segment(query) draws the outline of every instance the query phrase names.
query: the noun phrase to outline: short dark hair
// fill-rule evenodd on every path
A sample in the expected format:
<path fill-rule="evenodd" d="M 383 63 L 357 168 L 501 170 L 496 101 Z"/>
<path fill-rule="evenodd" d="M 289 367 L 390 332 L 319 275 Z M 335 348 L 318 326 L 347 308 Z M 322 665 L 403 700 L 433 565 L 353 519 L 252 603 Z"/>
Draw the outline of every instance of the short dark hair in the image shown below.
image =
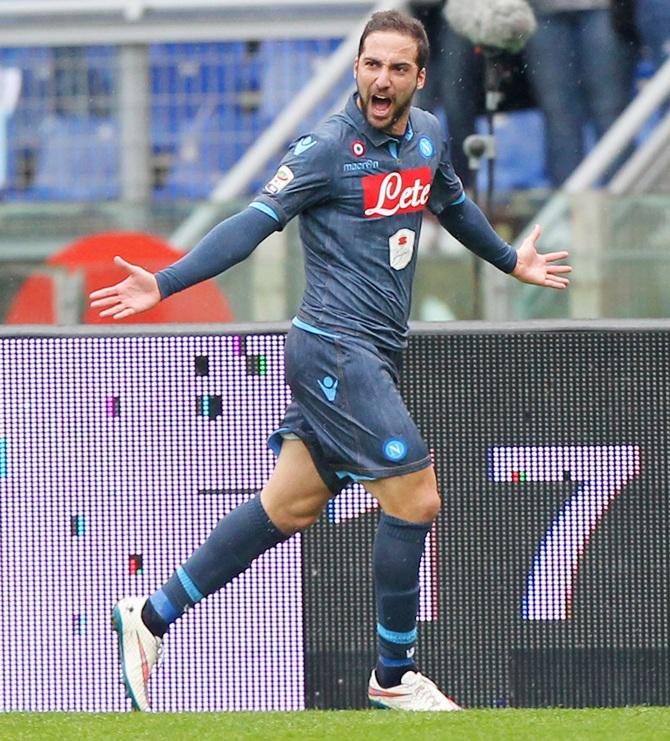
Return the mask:
<path fill-rule="evenodd" d="M 428 62 L 429 52 L 429 41 L 423 24 L 418 20 L 404 13 L 397 11 L 380 11 L 373 14 L 364 29 L 359 42 L 358 55 L 360 57 L 367 37 L 372 33 L 380 31 L 394 31 L 409 36 L 415 40 L 417 45 L 417 57 L 416 61 L 419 69 L 425 68 Z"/>

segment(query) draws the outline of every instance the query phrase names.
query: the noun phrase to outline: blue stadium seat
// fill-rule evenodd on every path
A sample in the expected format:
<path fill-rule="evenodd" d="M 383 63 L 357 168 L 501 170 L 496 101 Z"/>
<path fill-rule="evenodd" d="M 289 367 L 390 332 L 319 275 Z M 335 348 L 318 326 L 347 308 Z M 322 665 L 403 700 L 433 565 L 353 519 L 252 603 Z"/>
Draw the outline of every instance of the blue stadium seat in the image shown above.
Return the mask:
<path fill-rule="evenodd" d="M 3 197 L 12 200 L 24 197 L 23 187 L 25 176 L 24 169 L 32 159 L 40 144 L 38 131 L 41 123 L 49 111 L 49 73 L 51 61 L 51 50 L 40 48 L 1 48 L 0 53 L 0 65 L 7 67 L 18 67 L 21 71 L 21 90 L 15 112 L 8 120 L 7 135 L 7 148 L 8 181 Z"/>
<path fill-rule="evenodd" d="M 179 142 L 172 158 L 172 164 L 163 187 L 155 192 L 156 198 L 202 199 L 208 197 L 219 180 L 241 157 L 260 132 L 258 117 L 252 112 L 233 110 L 222 104 L 211 103 L 203 105 L 189 125 L 183 125 L 179 135 Z"/>
<path fill-rule="evenodd" d="M 166 157 L 168 169 L 164 182 L 155 192 L 156 198 L 205 198 L 223 174 L 234 164 L 259 134 L 259 126 L 257 113 L 259 64 L 255 50 L 243 41 L 200 44 L 162 44 L 151 47 L 151 87 L 152 91 L 151 138 L 154 155 Z"/>
<path fill-rule="evenodd" d="M 317 71 L 319 63 L 334 51 L 340 43 L 340 39 L 326 39 L 324 40 L 269 40 L 261 43 L 259 51 L 259 63 L 262 71 L 260 82 L 260 113 L 263 126 L 269 125 L 277 115 L 305 85 L 307 80 Z M 325 103 L 313 115 L 304 122 L 305 128 L 311 128 L 325 113 Z M 296 70 L 300 70 L 300 74 L 296 74 Z"/>
<path fill-rule="evenodd" d="M 155 151 L 174 151 L 178 145 L 183 132 L 190 127 L 204 106 L 210 105 L 212 101 L 234 101 L 244 76 L 246 43 L 241 42 L 178 44 L 157 44 L 150 47 L 151 124 L 151 137 Z"/>
<path fill-rule="evenodd" d="M 541 113 L 534 108 L 497 114 L 495 118 L 494 131 L 496 143 L 496 155 L 494 185 L 496 192 L 506 192 L 519 189 L 549 188 L 549 182 L 545 170 L 545 146 L 544 121 Z M 478 179 L 479 188 L 483 193 L 488 187 L 487 167 L 483 162 Z M 482 116 L 477 123 L 477 131 L 482 134 L 487 134 L 487 121 Z"/>
<path fill-rule="evenodd" d="M 93 201 L 117 199 L 120 195 L 120 151 L 118 123 L 114 118 L 87 117 L 52 115 L 44 119 L 40 131 L 41 148 L 38 154 L 36 175 L 29 196 L 36 199 L 63 201 Z"/>

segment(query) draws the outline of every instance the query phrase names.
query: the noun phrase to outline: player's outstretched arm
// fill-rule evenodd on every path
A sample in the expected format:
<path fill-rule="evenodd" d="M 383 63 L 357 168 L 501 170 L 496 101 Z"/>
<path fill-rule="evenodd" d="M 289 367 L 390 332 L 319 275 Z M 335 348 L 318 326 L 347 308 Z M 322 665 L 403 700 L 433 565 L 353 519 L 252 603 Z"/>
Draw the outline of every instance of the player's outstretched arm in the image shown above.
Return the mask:
<path fill-rule="evenodd" d="M 517 252 L 504 240 L 497 234 L 483 213 L 473 201 L 463 194 L 457 201 L 443 209 L 437 216 L 439 222 L 446 229 L 469 250 L 507 274 L 512 273 L 517 263 Z"/>
<path fill-rule="evenodd" d="M 154 274 L 139 266 L 129 263 L 117 255 L 113 260 L 117 266 L 125 270 L 128 274 L 122 281 L 114 285 L 97 290 L 90 294 L 91 307 L 102 309 L 99 313 L 101 317 L 111 317 L 115 319 L 122 319 L 152 308 L 160 302 L 161 298 L 157 281 Z"/>
<path fill-rule="evenodd" d="M 114 262 L 129 273 L 125 279 L 116 285 L 95 291 L 90 295 L 92 308 L 102 308 L 100 316 L 122 319 L 153 307 L 162 299 L 221 273 L 246 258 L 260 242 L 280 227 L 279 219 L 251 205 L 217 225 L 187 254 L 171 265 L 154 274 L 117 257 Z"/>
<path fill-rule="evenodd" d="M 568 251 L 562 251 L 542 254 L 537 251 L 537 243 L 541 234 L 541 227 L 537 224 L 531 233 L 523 242 L 517 252 L 517 260 L 516 265 L 511 274 L 521 282 L 559 289 L 567 288 L 570 281 L 565 275 L 573 270 L 570 265 L 556 263 L 568 257 Z"/>
<path fill-rule="evenodd" d="M 440 223 L 465 246 L 479 256 L 503 271 L 512 275 L 522 282 L 559 289 L 565 289 L 569 284 L 566 274 L 572 271 L 570 265 L 556 264 L 568 256 L 568 252 L 564 251 L 542 254 L 537 252 L 537 245 L 541 232 L 540 226 L 535 226 L 532 232 L 523 242 L 517 252 L 497 234 L 477 205 L 467 197 L 463 196 L 451 205 L 446 207 L 437 217 Z"/>

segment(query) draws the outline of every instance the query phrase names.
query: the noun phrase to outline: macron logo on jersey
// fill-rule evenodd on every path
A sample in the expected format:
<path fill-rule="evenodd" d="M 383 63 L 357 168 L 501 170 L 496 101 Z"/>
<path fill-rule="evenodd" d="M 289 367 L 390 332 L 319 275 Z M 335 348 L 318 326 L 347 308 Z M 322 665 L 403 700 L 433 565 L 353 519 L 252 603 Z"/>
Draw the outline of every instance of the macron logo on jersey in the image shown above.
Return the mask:
<path fill-rule="evenodd" d="M 294 154 L 298 156 L 310 149 L 318 143 L 311 136 L 307 136 L 300 139 L 296 144 L 294 150 Z"/>
<path fill-rule="evenodd" d="M 399 171 L 383 174 L 365 176 L 362 180 L 364 199 L 364 217 L 381 217 L 392 216 L 398 213 L 406 213 L 419 211 L 424 209 L 429 199 L 432 183 L 432 170 L 428 167 L 421 167 L 408 170 Z"/>

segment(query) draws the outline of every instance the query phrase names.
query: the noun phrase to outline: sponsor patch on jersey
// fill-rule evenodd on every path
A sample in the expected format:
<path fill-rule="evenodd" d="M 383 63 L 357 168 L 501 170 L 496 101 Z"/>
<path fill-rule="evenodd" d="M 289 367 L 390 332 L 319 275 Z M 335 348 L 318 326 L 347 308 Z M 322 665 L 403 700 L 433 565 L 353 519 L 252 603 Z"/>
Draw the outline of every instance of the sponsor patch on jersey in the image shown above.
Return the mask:
<path fill-rule="evenodd" d="M 435 152 L 435 148 L 432 141 L 429 137 L 425 136 L 421 136 L 418 142 L 418 147 L 421 154 L 424 158 L 431 158 Z"/>
<path fill-rule="evenodd" d="M 411 261 L 413 255 L 416 235 L 413 230 L 406 228 L 402 228 L 389 237 L 389 258 L 390 266 L 396 270 L 400 270 L 406 267 Z"/>
<path fill-rule="evenodd" d="M 294 174 L 288 166 L 282 165 L 277 171 L 275 175 L 266 185 L 264 189 L 267 192 L 271 194 L 277 194 L 291 182 L 294 178 Z"/>
<path fill-rule="evenodd" d="M 432 171 L 428 166 L 407 170 L 390 172 L 385 174 L 369 175 L 362 178 L 364 202 L 364 216 L 370 218 L 392 216 L 399 213 L 409 213 L 423 210 L 429 200 L 432 182 Z"/>
<path fill-rule="evenodd" d="M 352 141 L 351 150 L 355 157 L 363 157 L 366 152 L 366 148 L 364 143 L 359 139 Z"/>

